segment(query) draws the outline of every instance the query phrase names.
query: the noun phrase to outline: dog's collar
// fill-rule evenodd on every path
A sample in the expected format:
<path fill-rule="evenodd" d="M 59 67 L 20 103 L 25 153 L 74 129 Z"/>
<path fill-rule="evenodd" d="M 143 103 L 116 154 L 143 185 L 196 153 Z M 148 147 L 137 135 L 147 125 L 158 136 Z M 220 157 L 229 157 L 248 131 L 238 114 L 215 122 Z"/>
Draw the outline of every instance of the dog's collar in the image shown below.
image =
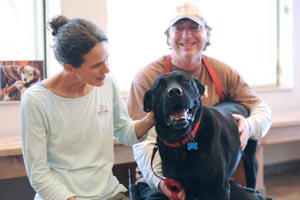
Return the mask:
<path fill-rule="evenodd" d="M 200 125 L 201 121 L 202 120 L 199 120 L 194 127 L 191 133 L 183 139 L 181 141 L 174 143 L 170 143 L 165 140 L 162 140 L 162 141 L 166 146 L 173 147 L 179 147 L 186 144 L 191 141 L 193 141 L 197 133 L 197 131 Z"/>

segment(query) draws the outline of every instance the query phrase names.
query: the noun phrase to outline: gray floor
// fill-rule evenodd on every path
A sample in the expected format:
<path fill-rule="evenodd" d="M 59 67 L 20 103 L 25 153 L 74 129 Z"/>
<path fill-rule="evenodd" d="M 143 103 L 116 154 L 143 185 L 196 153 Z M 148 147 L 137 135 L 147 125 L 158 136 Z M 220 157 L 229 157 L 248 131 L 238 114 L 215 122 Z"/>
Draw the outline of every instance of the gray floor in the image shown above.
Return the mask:
<path fill-rule="evenodd" d="M 300 168 L 296 168 L 298 169 L 287 170 L 280 172 L 272 173 L 265 175 L 266 197 L 271 197 L 275 200 L 300 200 Z"/>

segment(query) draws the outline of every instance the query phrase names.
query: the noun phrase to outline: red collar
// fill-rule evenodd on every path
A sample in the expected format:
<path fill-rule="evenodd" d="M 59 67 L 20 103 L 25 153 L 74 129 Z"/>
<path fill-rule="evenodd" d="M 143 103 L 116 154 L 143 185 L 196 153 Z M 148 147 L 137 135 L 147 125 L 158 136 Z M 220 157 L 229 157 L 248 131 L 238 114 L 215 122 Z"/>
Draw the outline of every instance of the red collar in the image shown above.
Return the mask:
<path fill-rule="evenodd" d="M 163 142 L 166 146 L 173 147 L 179 147 L 186 144 L 187 143 L 194 140 L 195 137 L 197 133 L 197 131 L 200 125 L 201 121 L 202 120 L 199 120 L 194 127 L 191 133 L 180 141 L 175 143 L 170 143 L 165 140 L 163 140 Z"/>

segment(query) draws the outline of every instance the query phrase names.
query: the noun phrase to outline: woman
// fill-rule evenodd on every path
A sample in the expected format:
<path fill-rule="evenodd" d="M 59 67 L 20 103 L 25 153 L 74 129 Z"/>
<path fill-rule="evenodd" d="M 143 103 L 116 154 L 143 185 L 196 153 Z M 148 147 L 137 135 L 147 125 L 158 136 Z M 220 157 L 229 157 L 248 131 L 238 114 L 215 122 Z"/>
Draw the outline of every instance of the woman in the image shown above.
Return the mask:
<path fill-rule="evenodd" d="M 103 31 L 87 20 L 76 18 L 70 20 L 63 16 L 56 16 L 49 23 L 54 39 L 54 53 L 57 60 L 63 67 L 59 73 L 46 79 L 39 84 L 29 89 L 22 98 L 21 105 L 21 136 L 25 166 L 31 185 L 37 193 L 34 199 L 55 200 L 67 200 L 120 199 L 129 199 L 121 194 L 127 191 L 112 174 L 112 169 L 114 161 L 113 136 L 121 143 L 131 145 L 145 138 L 145 134 L 154 125 L 154 119 L 152 113 L 139 121 L 132 121 L 128 116 L 127 110 L 124 106 L 115 81 L 108 75 L 109 71 L 107 60 L 109 56 L 107 38 Z"/>

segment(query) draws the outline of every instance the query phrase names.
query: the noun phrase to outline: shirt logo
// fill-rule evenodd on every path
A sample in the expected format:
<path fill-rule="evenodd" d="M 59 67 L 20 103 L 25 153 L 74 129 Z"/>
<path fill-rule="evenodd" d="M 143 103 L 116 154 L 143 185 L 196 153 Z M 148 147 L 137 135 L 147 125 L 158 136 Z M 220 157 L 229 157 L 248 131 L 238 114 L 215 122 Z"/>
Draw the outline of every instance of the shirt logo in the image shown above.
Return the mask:
<path fill-rule="evenodd" d="M 104 105 L 100 104 L 97 109 L 97 115 L 99 116 L 103 116 L 108 114 L 108 108 Z"/>

